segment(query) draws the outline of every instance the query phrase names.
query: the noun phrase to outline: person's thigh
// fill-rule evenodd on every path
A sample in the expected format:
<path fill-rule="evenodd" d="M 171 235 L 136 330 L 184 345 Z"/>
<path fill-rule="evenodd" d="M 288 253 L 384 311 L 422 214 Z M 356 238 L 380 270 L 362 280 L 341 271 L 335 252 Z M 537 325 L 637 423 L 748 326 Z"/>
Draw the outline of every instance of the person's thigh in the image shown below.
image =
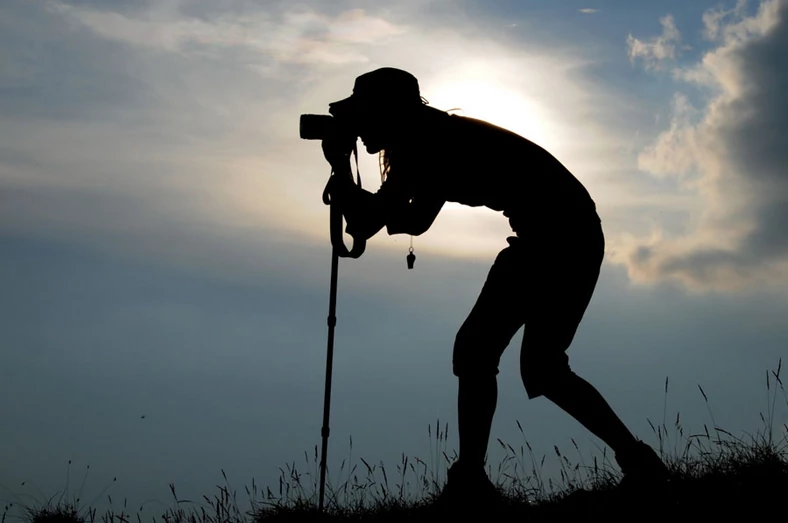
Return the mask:
<path fill-rule="evenodd" d="M 574 338 L 580 323 L 591 300 L 598 280 L 604 249 L 604 241 L 601 234 L 592 229 L 591 234 L 582 236 L 563 248 L 557 248 L 553 259 L 530 271 L 531 276 L 526 283 L 526 293 L 530 296 L 525 316 L 525 324 L 520 359 L 522 380 L 530 399 L 542 395 L 547 387 L 559 384 L 560 378 L 570 371 L 568 356 L 566 352 Z"/>
<path fill-rule="evenodd" d="M 524 303 L 525 275 L 523 269 L 524 262 L 521 248 L 511 245 L 518 239 L 511 237 L 509 246 L 503 249 L 498 255 L 489 272 L 479 296 L 471 311 L 456 335 L 453 353 L 453 372 L 456 376 L 475 375 L 497 375 L 500 359 L 515 333 L 522 327 L 524 320 Z"/>

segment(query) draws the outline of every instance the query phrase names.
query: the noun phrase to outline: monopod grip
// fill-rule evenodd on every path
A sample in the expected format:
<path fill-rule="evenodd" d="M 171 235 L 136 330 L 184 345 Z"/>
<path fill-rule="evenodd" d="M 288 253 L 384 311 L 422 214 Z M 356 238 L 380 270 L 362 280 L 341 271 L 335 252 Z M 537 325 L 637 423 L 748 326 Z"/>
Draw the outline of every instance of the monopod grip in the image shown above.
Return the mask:
<path fill-rule="evenodd" d="M 366 246 L 366 239 L 353 237 L 353 245 L 351 249 L 348 249 L 344 242 L 343 229 L 343 216 L 341 206 L 341 197 L 334 193 L 344 184 L 354 183 L 352 176 L 352 171 L 348 160 L 347 167 L 340 170 L 334 169 L 323 193 L 323 200 L 326 205 L 330 205 L 330 235 L 333 248 L 339 257 L 352 258 L 359 258 L 363 253 Z M 335 177 L 343 177 L 348 176 L 349 180 Z"/>

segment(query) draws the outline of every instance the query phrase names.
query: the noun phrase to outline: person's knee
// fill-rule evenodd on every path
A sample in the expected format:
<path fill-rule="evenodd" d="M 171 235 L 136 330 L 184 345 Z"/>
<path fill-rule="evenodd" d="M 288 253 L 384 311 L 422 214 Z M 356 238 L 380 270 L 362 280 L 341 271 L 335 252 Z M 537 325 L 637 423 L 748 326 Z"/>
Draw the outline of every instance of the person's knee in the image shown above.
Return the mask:
<path fill-rule="evenodd" d="M 525 388 L 529 398 L 533 398 L 545 395 L 546 396 L 555 391 L 559 391 L 564 389 L 570 385 L 572 380 L 575 376 L 568 363 L 568 358 L 567 357 L 547 359 L 525 361 L 521 366 L 521 377 Z"/>
<path fill-rule="evenodd" d="M 466 377 L 471 378 L 497 376 L 499 362 L 498 351 L 486 343 L 467 326 L 463 326 L 459 331 L 455 339 L 452 362 L 453 374 L 460 378 Z"/>

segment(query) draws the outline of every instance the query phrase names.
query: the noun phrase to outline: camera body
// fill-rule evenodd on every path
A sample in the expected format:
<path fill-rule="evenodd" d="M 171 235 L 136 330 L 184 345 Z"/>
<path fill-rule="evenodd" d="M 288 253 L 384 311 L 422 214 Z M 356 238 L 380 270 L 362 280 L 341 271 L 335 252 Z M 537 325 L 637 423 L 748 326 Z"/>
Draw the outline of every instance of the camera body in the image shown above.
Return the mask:
<path fill-rule="evenodd" d="M 355 139 L 357 135 L 355 128 L 347 118 L 338 118 L 331 115 L 317 114 L 301 114 L 299 129 L 301 139 L 314 140 L 347 141 Z"/>
<path fill-rule="evenodd" d="M 301 138 L 309 140 L 322 140 L 331 138 L 336 136 L 340 133 L 339 126 L 334 117 L 330 115 L 316 114 L 302 114 L 300 118 L 300 124 L 299 129 Z"/>
<path fill-rule="evenodd" d="M 357 138 L 357 134 L 347 118 L 338 118 L 331 115 L 311 114 L 302 114 L 300 120 L 300 138 L 310 140 L 323 140 L 323 150 L 327 160 L 335 167 L 339 166 L 335 161 L 343 161 L 354 149 Z"/>

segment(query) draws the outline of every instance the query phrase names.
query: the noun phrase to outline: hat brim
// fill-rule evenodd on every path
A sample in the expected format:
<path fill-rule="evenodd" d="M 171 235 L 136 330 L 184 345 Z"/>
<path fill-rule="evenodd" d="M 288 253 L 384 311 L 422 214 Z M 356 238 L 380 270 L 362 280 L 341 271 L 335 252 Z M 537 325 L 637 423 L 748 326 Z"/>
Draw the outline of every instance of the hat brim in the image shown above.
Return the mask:
<path fill-rule="evenodd" d="M 350 116 L 357 113 L 359 105 L 357 97 L 351 96 L 344 99 L 329 104 L 329 113 L 335 117 Z"/>

